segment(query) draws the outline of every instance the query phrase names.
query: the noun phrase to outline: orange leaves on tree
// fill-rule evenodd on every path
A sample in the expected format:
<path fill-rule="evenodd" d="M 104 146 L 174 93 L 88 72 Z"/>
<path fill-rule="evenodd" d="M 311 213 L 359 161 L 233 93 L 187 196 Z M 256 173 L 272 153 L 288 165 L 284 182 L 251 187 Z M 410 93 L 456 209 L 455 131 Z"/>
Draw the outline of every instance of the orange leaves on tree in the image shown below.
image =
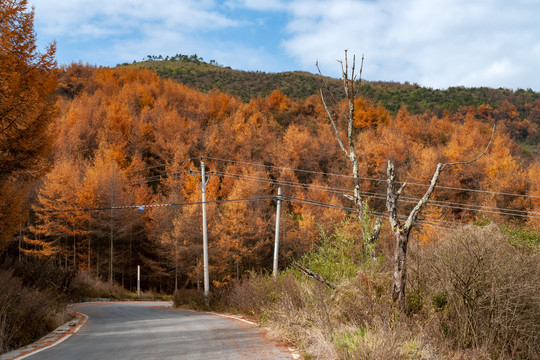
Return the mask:
<path fill-rule="evenodd" d="M 376 106 L 373 105 L 363 98 L 358 97 L 354 101 L 355 108 L 354 119 L 354 126 L 359 129 L 371 128 L 375 128 L 381 124 L 385 123 L 389 120 L 390 116 L 386 110 L 380 105 Z"/>
<path fill-rule="evenodd" d="M 62 98 L 59 120 L 55 125 L 59 132 L 58 154 L 80 153 L 88 165 L 84 173 L 84 191 L 79 192 L 79 201 L 87 206 L 106 206 L 111 185 L 111 166 L 115 166 L 115 194 L 122 193 L 119 203 L 131 204 L 135 202 L 176 203 L 200 202 L 201 196 L 196 177 L 185 174 L 185 169 L 200 173 L 199 156 L 238 161 L 242 163 L 206 159 L 207 169 L 228 173 L 212 177 L 207 186 L 207 200 L 212 201 L 275 195 L 277 181 L 292 182 L 281 190 L 288 196 L 308 199 L 348 208 L 352 204 L 340 195 L 320 188 L 351 189 L 352 179 L 327 174 L 347 174 L 350 164 L 335 140 L 332 126 L 318 96 L 294 102 L 277 89 L 265 98 L 260 97 L 245 103 L 219 91 L 203 93 L 170 80 L 161 80 L 154 72 L 131 69 L 95 69 L 75 98 Z M 478 153 L 479 145 L 489 140 L 489 122 L 505 116 L 512 118 L 516 115 L 510 107 L 500 110 L 482 106 L 442 116 L 431 114 L 410 115 L 404 107 L 395 117 L 366 99 L 355 99 L 354 133 L 357 138 L 360 176 L 384 179 L 387 160 L 392 159 L 398 163 L 400 180 L 427 183 L 437 162 L 464 160 Z M 208 204 L 211 277 L 220 285 L 251 269 L 270 268 L 276 205 L 270 200 Z M 159 261 L 165 261 L 170 269 L 172 260 L 178 260 L 183 282 L 194 287 L 202 270 L 201 205 L 186 206 L 146 210 L 136 216 L 126 216 L 126 224 L 134 224 L 134 238 L 138 239 L 139 250 L 150 244 L 157 249 L 165 245 L 165 254 L 145 255 L 146 260 L 154 269 Z M 441 175 L 441 185 L 505 190 L 526 193 L 533 191 L 537 174 L 518 158 L 511 141 L 504 137 L 495 141 L 490 152 L 473 166 L 450 170 Z M 342 210 L 285 201 L 282 206 L 281 233 L 282 254 L 289 257 L 301 256 L 319 237 L 319 226 L 331 233 L 333 224 L 353 215 Z M 504 203 L 498 198 L 440 188 L 434 195 L 436 200 L 489 204 L 493 206 L 516 206 L 532 210 L 534 203 Z M 431 220 L 471 220 L 475 213 L 434 207 L 424 214 Z M 94 216 L 94 238 L 97 242 L 107 228 L 106 216 Z M 385 183 L 361 180 L 362 191 L 382 193 Z M 121 225 L 125 215 L 117 215 L 118 237 L 126 241 L 129 225 Z M 429 242 L 438 230 L 425 227 L 419 235 L 422 242 Z M 418 196 L 421 188 L 406 187 L 406 196 Z M 383 211 L 380 200 L 375 198 L 369 202 L 378 211 Z M 520 131 L 531 131 L 532 127 L 525 121 L 516 128 Z M 530 119 L 534 119 L 537 105 L 529 108 Z M 249 165 L 243 163 L 267 164 L 268 168 Z M 341 134 L 345 135 L 345 126 L 338 124 Z M 148 184 L 143 181 L 155 175 Z M 149 167 L 146 171 L 130 172 Z"/>
<path fill-rule="evenodd" d="M 208 110 L 209 118 L 211 122 L 218 120 L 221 121 L 228 117 L 233 111 L 233 110 L 237 105 L 235 100 L 229 95 L 216 90 L 213 90 L 208 96 Z"/>
<path fill-rule="evenodd" d="M 291 105 L 291 100 L 278 89 L 275 89 L 266 99 L 266 106 L 269 111 L 284 111 L 288 109 Z"/>
<path fill-rule="evenodd" d="M 47 165 L 47 159 L 52 149 L 52 138 L 48 128 L 56 113 L 54 92 L 56 87 L 56 79 L 55 44 L 50 44 L 42 54 L 38 51 L 36 45 L 36 35 L 34 29 L 34 11 L 28 9 L 27 0 L 13 0 L 0 2 L 0 181 L 0 251 L 4 250 L 20 222 L 24 221 L 21 199 L 8 196 L 15 191 L 19 191 L 22 198 L 26 191 L 25 185 L 43 175 Z M 18 183 L 17 187 L 12 185 Z"/>

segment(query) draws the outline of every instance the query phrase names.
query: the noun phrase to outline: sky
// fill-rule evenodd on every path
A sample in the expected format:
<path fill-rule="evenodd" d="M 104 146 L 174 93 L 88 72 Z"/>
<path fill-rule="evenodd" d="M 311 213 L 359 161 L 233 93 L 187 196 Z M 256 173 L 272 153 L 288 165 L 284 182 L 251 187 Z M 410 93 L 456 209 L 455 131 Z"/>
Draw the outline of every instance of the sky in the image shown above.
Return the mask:
<path fill-rule="evenodd" d="M 364 54 L 363 80 L 417 83 L 422 86 L 443 89 L 454 86 L 540 90 L 540 1 L 532 0 L 254 0 L 28 0 L 35 8 L 35 28 L 40 49 L 55 40 L 57 44 L 57 60 L 60 65 L 78 61 L 101 66 L 113 66 L 126 62 L 140 61 L 148 55 L 196 54 L 208 62 L 213 59 L 219 64 L 241 70 L 271 72 L 298 71 L 317 72 L 317 60 L 323 75 L 341 77 L 341 64 L 346 49 L 350 58 L 356 54 L 357 63 Z"/>

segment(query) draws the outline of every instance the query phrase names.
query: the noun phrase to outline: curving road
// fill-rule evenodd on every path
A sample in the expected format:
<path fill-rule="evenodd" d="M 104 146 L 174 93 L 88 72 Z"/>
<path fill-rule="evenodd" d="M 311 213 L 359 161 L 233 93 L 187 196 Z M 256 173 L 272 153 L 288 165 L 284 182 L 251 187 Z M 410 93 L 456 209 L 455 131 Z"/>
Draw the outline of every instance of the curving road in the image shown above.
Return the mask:
<path fill-rule="evenodd" d="M 99 303 L 76 304 L 75 309 L 89 317 L 86 324 L 75 334 L 59 344 L 28 357 L 32 360 L 49 359 L 61 360 L 88 359 L 239 359 L 293 359 L 291 352 L 266 339 L 263 331 L 255 326 L 238 320 L 211 314 L 172 309 L 170 304 L 162 302 L 117 302 Z"/>

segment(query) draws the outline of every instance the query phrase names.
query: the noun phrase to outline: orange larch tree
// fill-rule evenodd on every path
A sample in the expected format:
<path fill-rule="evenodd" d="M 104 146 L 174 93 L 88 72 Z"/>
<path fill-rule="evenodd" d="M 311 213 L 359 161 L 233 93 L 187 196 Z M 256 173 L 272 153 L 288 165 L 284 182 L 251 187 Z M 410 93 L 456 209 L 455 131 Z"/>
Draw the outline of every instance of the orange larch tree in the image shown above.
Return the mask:
<path fill-rule="evenodd" d="M 76 244 L 87 234 L 81 222 L 83 213 L 79 211 L 78 201 L 79 199 L 78 192 L 80 188 L 82 172 L 77 160 L 69 159 L 59 159 L 53 171 L 47 174 L 42 187 L 38 195 L 38 205 L 34 207 L 38 218 L 37 222 L 33 227 L 33 233 L 44 237 L 41 245 L 36 239 L 32 243 L 37 250 L 27 251 L 39 256 L 60 255 L 60 261 L 64 260 L 65 266 L 71 265 L 76 267 L 82 253 Z"/>
<path fill-rule="evenodd" d="M 47 157 L 52 149 L 52 140 L 49 130 L 49 126 L 55 114 L 56 63 L 54 59 L 55 44 L 50 44 L 43 54 L 38 51 L 36 45 L 36 35 L 34 29 L 34 10 L 28 10 L 27 0 L 8 0 L 0 2 L 0 251 L 5 249 L 20 222 L 24 221 L 22 209 L 22 199 L 26 194 L 28 182 L 42 176 L 47 164 Z"/>

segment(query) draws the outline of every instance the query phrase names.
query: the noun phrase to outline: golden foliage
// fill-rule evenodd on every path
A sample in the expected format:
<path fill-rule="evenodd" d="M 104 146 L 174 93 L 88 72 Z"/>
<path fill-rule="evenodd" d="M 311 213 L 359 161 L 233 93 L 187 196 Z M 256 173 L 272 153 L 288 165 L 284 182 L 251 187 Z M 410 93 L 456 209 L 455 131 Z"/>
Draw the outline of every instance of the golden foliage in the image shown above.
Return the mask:
<path fill-rule="evenodd" d="M 42 176 L 47 166 L 47 160 L 52 148 L 52 142 L 49 126 L 56 113 L 54 94 L 56 83 L 55 43 L 50 44 L 42 54 L 36 49 L 36 35 L 34 29 L 34 11 L 28 9 L 27 0 L 14 0 L 0 3 L 0 181 L 0 251 L 5 249 L 19 223 L 24 221 L 22 205 L 26 190 L 25 184 Z M 17 188 L 17 193 L 12 192 Z M 15 187 L 12 183 L 18 183 Z"/>
<path fill-rule="evenodd" d="M 207 171 L 216 171 L 207 184 L 207 199 L 227 202 L 207 204 L 212 278 L 220 286 L 250 270 L 271 268 L 275 220 L 275 204 L 270 200 L 232 201 L 275 195 L 280 181 L 284 196 L 320 202 L 327 207 L 287 200 L 282 203 L 280 253 L 284 265 L 309 250 L 319 237 L 321 229 L 331 234 L 335 223 L 357 215 L 339 208 L 352 206 L 342 193 L 352 188 L 352 178 L 330 174 L 349 175 L 349 160 L 344 157 L 319 99 L 313 96 L 304 101 L 292 101 L 277 89 L 268 96 L 243 103 L 227 94 L 215 90 L 205 94 L 169 80 L 162 80 L 153 72 L 130 69 L 92 69 L 91 74 L 80 72 L 82 87 L 74 96 L 70 91 L 61 99 L 58 119 L 54 125 L 58 135 L 54 157 L 56 162 L 50 177 L 79 170 L 62 171 L 63 159 L 77 158 L 80 165 L 79 190 L 73 194 L 73 205 L 91 208 L 110 206 L 112 184 L 115 205 L 174 204 L 138 212 L 132 209 L 113 211 L 113 229 L 122 268 L 116 271 L 126 276 L 132 274 L 134 261 L 139 261 L 166 278 L 178 263 L 181 282 L 193 286 L 200 280 L 202 265 L 201 205 L 185 205 L 201 202 L 200 188 L 194 175 L 200 172 L 200 157 L 206 156 Z M 358 149 L 362 191 L 372 195 L 370 206 L 376 211 L 384 211 L 385 177 L 387 159 L 397 162 L 400 180 L 427 184 L 437 163 L 467 160 L 477 155 L 489 138 L 491 121 L 504 115 L 515 116 L 510 106 L 499 111 L 484 105 L 457 113 L 410 115 L 404 107 L 395 117 L 366 99 L 357 99 L 354 125 L 358 131 Z M 433 200 L 513 208 L 538 212 L 540 206 L 535 199 L 511 199 L 493 195 L 453 190 L 445 187 L 479 188 L 538 195 L 538 162 L 524 163 L 517 155 L 517 146 L 499 129 L 490 152 L 474 165 L 452 168 L 442 175 Z M 66 233 L 76 226 L 89 228 L 88 241 L 93 268 L 104 268 L 111 223 L 110 212 L 101 211 L 66 223 Z M 428 221 L 474 221 L 479 214 L 461 209 L 433 206 L 424 215 Z M 416 235 L 423 244 L 440 235 L 440 228 L 422 226 Z M 420 196 L 424 188 L 411 184 L 404 195 L 413 198 Z M 52 188 L 52 177 L 41 188 L 41 200 Z M 70 194 L 69 185 L 56 198 L 58 204 Z M 70 78 L 69 83 L 78 84 L 78 78 Z M 68 67 L 66 74 L 77 73 Z"/>

